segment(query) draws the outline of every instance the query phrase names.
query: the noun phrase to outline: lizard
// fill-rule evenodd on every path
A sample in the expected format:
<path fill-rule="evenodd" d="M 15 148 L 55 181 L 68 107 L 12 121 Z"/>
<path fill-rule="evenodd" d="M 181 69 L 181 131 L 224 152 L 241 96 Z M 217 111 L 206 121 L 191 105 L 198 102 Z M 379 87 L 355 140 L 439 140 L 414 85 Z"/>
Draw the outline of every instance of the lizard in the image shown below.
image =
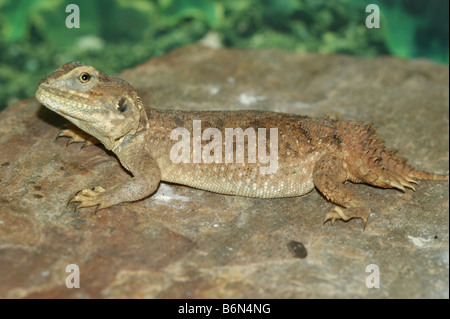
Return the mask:
<path fill-rule="evenodd" d="M 163 110 L 145 106 L 131 85 L 126 81 L 100 72 L 93 67 L 79 62 L 68 62 L 39 82 L 35 97 L 40 103 L 73 123 L 72 128 L 62 131 L 59 136 L 72 137 L 75 142 L 100 143 L 115 154 L 123 167 L 132 175 L 129 179 L 108 189 L 99 186 L 79 191 L 68 203 L 78 203 L 75 210 L 86 207 L 94 207 L 99 210 L 125 202 L 137 201 L 154 194 L 161 181 L 185 185 L 203 190 L 230 195 L 260 198 L 277 198 L 303 196 L 315 188 L 335 205 L 327 213 L 323 222 L 339 220 L 362 219 L 364 228 L 372 211 L 364 199 L 344 184 L 348 181 L 355 183 L 363 183 L 382 188 L 395 188 L 403 192 L 408 188 L 413 189 L 418 180 L 449 180 L 449 175 L 429 173 L 414 168 L 385 147 L 372 124 L 368 124 L 363 121 L 343 121 L 330 118 L 316 119 L 301 115 L 249 110 L 239 111 L 195 111 Z M 169 156 L 175 142 L 171 137 L 173 130 L 180 127 L 192 132 L 195 120 L 200 120 L 203 126 L 216 128 L 223 134 L 226 128 L 276 128 L 278 141 L 278 161 L 276 171 L 270 174 L 260 174 L 259 169 L 264 165 L 260 162 L 250 163 L 248 159 L 250 146 L 246 146 L 244 163 L 217 161 L 210 162 L 176 162 Z M 236 141 L 232 146 L 236 151 Z M 202 146 L 206 143 L 203 137 Z"/>

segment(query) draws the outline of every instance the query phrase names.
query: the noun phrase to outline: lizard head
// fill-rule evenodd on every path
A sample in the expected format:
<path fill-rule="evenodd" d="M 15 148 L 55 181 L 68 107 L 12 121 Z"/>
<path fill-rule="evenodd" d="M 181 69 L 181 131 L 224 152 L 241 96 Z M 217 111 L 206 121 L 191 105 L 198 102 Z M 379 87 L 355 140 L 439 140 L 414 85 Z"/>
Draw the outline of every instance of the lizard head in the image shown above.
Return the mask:
<path fill-rule="evenodd" d="M 36 96 L 37 100 L 48 108 L 64 117 L 83 130 L 98 139 L 109 150 L 113 149 L 121 143 L 124 137 L 135 134 L 148 120 L 141 100 L 130 84 L 120 79 L 101 73 L 93 67 L 77 62 L 70 62 L 63 65 L 54 72 L 41 80 L 38 85 Z"/>

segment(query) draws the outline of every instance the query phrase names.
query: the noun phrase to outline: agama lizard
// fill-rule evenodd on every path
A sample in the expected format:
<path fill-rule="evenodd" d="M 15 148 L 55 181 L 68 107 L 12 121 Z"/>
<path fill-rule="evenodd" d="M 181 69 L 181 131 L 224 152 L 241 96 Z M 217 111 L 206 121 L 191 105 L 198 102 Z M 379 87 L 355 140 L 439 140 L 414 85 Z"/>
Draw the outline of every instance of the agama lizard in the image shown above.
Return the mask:
<path fill-rule="evenodd" d="M 131 85 L 123 80 L 101 73 L 93 67 L 77 62 L 71 62 L 65 64 L 39 82 L 36 97 L 39 102 L 67 119 L 87 134 L 72 129 L 63 131 L 62 136 L 74 137 L 76 141 L 92 141 L 91 135 L 103 144 L 105 148 L 115 153 L 121 163 L 134 177 L 105 191 L 101 186 L 79 191 L 69 202 L 79 202 L 78 208 L 94 206 L 99 210 L 124 202 L 137 201 L 154 193 L 161 181 L 176 183 L 223 194 L 262 198 L 274 198 L 300 196 L 308 193 L 316 187 L 328 200 L 336 204 L 326 215 L 324 222 L 360 218 L 366 224 L 370 214 L 370 208 L 362 198 L 345 186 L 344 182 L 364 183 L 382 188 L 413 189 L 417 179 L 430 180 L 448 180 L 449 176 L 423 172 L 414 168 L 385 148 L 372 125 L 354 121 L 340 121 L 329 118 L 315 119 L 297 115 L 258 111 L 215 111 L 193 112 L 169 110 L 158 110 L 144 105 Z M 176 142 L 171 137 L 173 130 L 180 127 L 192 132 L 195 121 L 201 121 L 203 127 L 216 128 L 223 136 L 227 128 L 254 128 L 277 129 L 278 147 L 277 170 L 270 174 L 261 174 L 262 162 L 249 162 L 251 145 L 245 146 L 245 163 L 226 163 L 221 156 L 211 163 L 189 161 L 176 163 L 171 156 L 171 150 Z M 202 146 L 213 139 L 202 137 Z M 237 149 L 237 142 L 233 142 L 233 150 Z M 191 154 L 189 159 L 193 159 L 197 154 Z"/>

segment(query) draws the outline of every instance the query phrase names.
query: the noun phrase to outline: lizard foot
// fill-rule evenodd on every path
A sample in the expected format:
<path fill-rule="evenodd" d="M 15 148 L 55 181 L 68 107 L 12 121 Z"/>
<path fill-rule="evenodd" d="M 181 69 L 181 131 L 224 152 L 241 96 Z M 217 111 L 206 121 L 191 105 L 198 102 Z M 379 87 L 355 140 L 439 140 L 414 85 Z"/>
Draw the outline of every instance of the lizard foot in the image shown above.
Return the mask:
<path fill-rule="evenodd" d="M 70 138 L 66 145 L 68 145 L 74 143 L 83 143 L 82 148 L 92 145 L 101 143 L 97 140 L 97 139 L 81 130 L 74 125 L 70 123 L 66 125 L 66 127 L 60 130 L 57 135 L 56 138 L 57 139 L 61 137 L 66 137 Z"/>
<path fill-rule="evenodd" d="M 81 208 L 87 207 L 96 206 L 96 211 L 107 207 L 112 206 L 102 201 L 102 193 L 107 192 L 104 188 L 100 186 L 89 189 L 84 189 L 78 192 L 73 198 L 69 200 L 68 205 L 75 202 L 81 203 L 76 206 L 75 211 Z"/>
<path fill-rule="evenodd" d="M 368 219 L 371 213 L 369 208 L 365 207 L 357 207 L 343 208 L 335 206 L 326 215 L 323 223 L 325 224 L 329 219 L 333 225 L 335 220 L 340 219 L 344 221 L 347 221 L 353 218 L 360 218 L 363 223 L 363 229 L 365 229 Z"/>

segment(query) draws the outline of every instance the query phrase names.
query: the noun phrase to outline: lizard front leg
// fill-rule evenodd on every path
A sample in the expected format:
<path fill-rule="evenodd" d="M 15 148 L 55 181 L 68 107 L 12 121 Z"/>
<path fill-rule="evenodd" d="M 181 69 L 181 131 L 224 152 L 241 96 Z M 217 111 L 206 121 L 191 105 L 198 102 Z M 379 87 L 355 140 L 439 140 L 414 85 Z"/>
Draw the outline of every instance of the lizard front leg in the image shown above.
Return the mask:
<path fill-rule="evenodd" d="M 365 202 L 356 194 L 344 185 L 343 184 L 347 179 L 347 170 L 343 161 L 335 156 L 325 155 L 316 163 L 313 174 L 313 181 L 318 190 L 330 201 L 343 207 L 335 206 L 327 213 L 324 222 L 325 224 L 329 219 L 333 223 L 336 219 L 340 219 L 347 221 L 353 218 L 358 218 L 362 219 L 364 229 L 371 212 L 369 208 Z"/>
<path fill-rule="evenodd" d="M 68 145 L 74 143 L 84 143 L 82 147 L 83 148 L 92 145 L 96 144 L 100 144 L 100 143 L 96 138 L 80 129 L 76 126 L 70 122 L 64 126 L 58 133 L 56 137 L 56 139 L 60 138 L 61 137 L 68 137 L 69 139 L 66 145 Z"/>
<path fill-rule="evenodd" d="M 109 189 L 105 189 L 100 186 L 90 189 L 84 189 L 77 193 L 68 203 L 79 202 L 75 210 L 86 207 L 96 206 L 96 210 L 103 209 L 124 202 L 130 202 L 139 200 L 153 193 L 157 188 L 161 179 L 161 173 L 157 162 L 147 154 L 139 154 L 130 162 L 126 163 L 125 167 L 133 174 L 133 178 L 121 184 L 115 186 Z"/>

